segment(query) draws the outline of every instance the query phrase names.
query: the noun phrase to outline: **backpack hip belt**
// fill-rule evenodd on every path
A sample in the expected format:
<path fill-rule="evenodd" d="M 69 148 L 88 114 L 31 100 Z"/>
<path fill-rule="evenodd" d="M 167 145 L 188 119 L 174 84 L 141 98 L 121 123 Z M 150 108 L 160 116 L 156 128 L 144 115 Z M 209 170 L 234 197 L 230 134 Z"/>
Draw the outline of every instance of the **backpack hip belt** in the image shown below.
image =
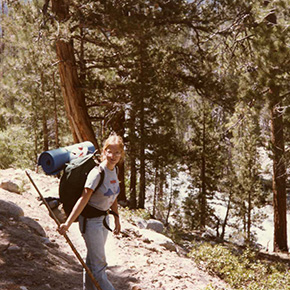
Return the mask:
<path fill-rule="evenodd" d="M 106 218 L 107 215 L 111 214 L 117 217 L 119 217 L 119 215 L 113 211 L 112 210 L 102 211 L 89 205 L 86 205 L 86 206 L 82 213 L 80 214 L 84 217 L 83 222 L 82 233 L 84 234 L 86 230 L 86 223 L 88 218 L 93 218 L 97 217 L 104 216 L 103 223 L 104 227 L 110 231 L 112 232 L 112 230 L 107 223 Z"/>

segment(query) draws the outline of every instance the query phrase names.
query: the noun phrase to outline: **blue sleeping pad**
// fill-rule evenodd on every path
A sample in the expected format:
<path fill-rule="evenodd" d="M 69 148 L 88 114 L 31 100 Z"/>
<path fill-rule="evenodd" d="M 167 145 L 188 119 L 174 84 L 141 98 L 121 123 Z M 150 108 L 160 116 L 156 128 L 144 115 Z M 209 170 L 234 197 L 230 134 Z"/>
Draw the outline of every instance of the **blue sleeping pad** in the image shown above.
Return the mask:
<path fill-rule="evenodd" d="M 38 159 L 38 165 L 41 165 L 42 169 L 46 174 L 51 175 L 59 173 L 63 169 L 65 164 L 76 158 L 81 157 L 94 152 L 95 148 L 93 144 L 88 141 L 83 142 L 69 146 L 56 149 L 42 152 Z"/>

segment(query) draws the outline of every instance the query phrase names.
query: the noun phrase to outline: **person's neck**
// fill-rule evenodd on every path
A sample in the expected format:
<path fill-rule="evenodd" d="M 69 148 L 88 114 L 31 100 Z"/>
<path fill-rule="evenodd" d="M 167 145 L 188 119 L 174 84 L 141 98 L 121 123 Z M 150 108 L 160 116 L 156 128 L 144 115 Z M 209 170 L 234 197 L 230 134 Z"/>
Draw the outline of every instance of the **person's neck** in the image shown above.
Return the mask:
<path fill-rule="evenodd" d="M 105 166 L 110 170 L 113 171 L 114 170 L 115 166 L 110 164 L 107 162 L 105 162 Z"/>

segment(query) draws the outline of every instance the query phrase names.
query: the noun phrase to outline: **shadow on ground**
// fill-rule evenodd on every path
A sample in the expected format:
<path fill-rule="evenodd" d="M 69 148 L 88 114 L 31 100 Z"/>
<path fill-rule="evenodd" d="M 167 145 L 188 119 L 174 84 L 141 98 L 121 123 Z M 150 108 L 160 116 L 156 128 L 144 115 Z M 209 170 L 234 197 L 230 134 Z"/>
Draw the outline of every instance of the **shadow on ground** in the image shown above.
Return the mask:
<path fill-rule="evenodd" d="M 52 289 L 57 290 L 71 290 L 82 289 L 82 283 L 83 271 L 82 267 L 73 254 L 69 255 L 62 252 L 57 243 L 44 244 L 44 238 L 40 236 L 32 229 L 18 219 L 0 214 L 0 289 L 5 290 L 20 290 L 21 286 L 31 290 L 48 290 Z M 112 267 L 108 269 L 108 276 L 115 287 L 119 290 L 127 290 L 131 288 L 131 283 L 138 283 L 137 279 L 131 277 L 131 270 L 122 271 L 117 267 Z"/>

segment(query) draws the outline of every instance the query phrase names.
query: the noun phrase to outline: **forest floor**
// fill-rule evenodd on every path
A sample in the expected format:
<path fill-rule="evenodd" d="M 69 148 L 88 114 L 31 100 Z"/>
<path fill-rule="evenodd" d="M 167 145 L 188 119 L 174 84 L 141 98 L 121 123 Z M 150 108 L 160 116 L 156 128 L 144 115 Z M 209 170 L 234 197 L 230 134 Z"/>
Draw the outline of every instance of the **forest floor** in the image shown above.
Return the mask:
<path fill-rule="evenodd" d="M 0 170 L 0 183 L 4 180 L 13 180 L 20 184 L 21 190 L 20 195 L 0 188 L 0 200 L 18 205 L 23 210 L 25 219 L 36 221 L 41 227 L 29 226 L 22 219 L 7 216 L 0 206 L 0 289 L 7 290 L 73 290 L 82 289 L 82 267 L 64 238 L 56 231 L 57 227 L 44 205 L 40 205 L 37 192 L 30 183 L 24 171 L 11 169 Z M 182 251 L 171 251 L 143 237 L 135 226 L 122 217 L 122 234 L 115 236 L 110 234 L 106 246 L 108 266 L 108 276 L 117 290 L 142 289 L 142 290 L 163 289 L 170 290 L 179 289 L 202 290 L 211 285 L 215 289 L 231 289 L 223 281 L 198 268 L 194 261 L 186 256 Z M 29 172 L 44 196 L 57 196 L 58 179 L 33 172 Z M 83 258 L 86 254 L 84 243 L 78 229 L 78 224 L 74 223 L 69 232 L 69 237 Z"/>

